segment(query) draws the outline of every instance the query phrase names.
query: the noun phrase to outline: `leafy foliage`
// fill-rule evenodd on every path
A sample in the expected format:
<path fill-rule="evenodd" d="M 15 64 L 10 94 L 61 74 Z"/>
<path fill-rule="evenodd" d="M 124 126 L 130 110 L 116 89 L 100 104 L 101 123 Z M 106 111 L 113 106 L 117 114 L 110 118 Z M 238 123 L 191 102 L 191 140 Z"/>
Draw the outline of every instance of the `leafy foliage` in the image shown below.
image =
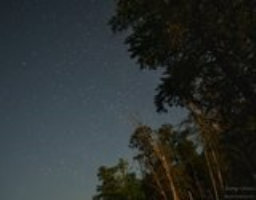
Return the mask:
<path fill-rule="evenodd" d="M 164 125 L 156 130 L 144 125 L 137 127 L 130 140 L 130 147 L 137 150 L 135 158 L 140 164 L 142 172 L 142 180 L 137 179 L 135 174 L 127 171 L 127 164 L 122 160 L 114 167 L 100 167 L 98 176 L 102 183 L 98 188 L 95 200 L 116 199 L 178 200 L 187 199 L 221 199 L 226 186 L 232 186 L 243 187 L 255 185 L 256 163 L 255 159 L 256 109 L 256 2 L 252 0 L 132 0 L 114 0 L 116 4 L 116 10 L 109 23 L 115 33 L 126 32 L 127 36 L 125 42 L 129 47 L 129 51 L 132 58 L 136 59 L 141 68 L 154 70 L 161 69 L 163 73 L 155 98 L 155 102 L 158 111 L 167 111 L 170 106 L 183 106 L 189 110 L 189 121 L 193 124 L 192 128 L 184 126 L 182 130 L 175 130 L 171 125 Z M 199 143 L 192 139 L 187 138 L 192 134 L 196 133 Z"/>
<path fill-rule="evenodd" d="M 120 159 L 117 165 L 110 167 L 103 166 L 99 168 L 98 177 L 101 182 L 101 186 L 100 184 L 97 189 L 98 194 L 94 196 L 93 200 L 144 200 L 144 196 L 141 189 L 141 183 L 139 179 L 137 179 L 135 173 L 129 172 L 128 169 L 128 164 L 125 160 L 121 159 Z"/>
<path fill-rule="evenodd" d="M 255 160 L 250 152 L 255 152 L 256 116 L 256 34 L 256 2 L 252 0 L 143 0 L 116 0 L 116 10 L 109 23 L 115 33 L 128 33 L 125 42 L 129 47 L 130 56 L 138 62 L 142 69 L 161 69 L 163 73 L 160 84 L 157 88 L 157 93 L 155 97 L 155 102 L 158 111 L 167 111 L 170 106 L 183 106 L 189 110 L 193 122 L 198 129 L 205 148 L 205 156 L 208 160 L 208 168 L 213 172 L 213 166 L 217 169 L 217 173 L 211 172 L 212 177 L 221 177 L 218 158 L 218 146 L 215 141 L 220 141 L 225 147 L 223 151 L 229 156 L 230 176 L 229 184 L 238 180 L 233 177 L 243 171 L 251 171 L 246 176 L 238 178 L 242 183 L 253 182 L 246 177 L 251 176 L 256 171 Z M 217 185 L 220 184 L 222 178 L 217 178 L 218 183 L 211 177 L 215 190 L 215 197 L 217 192 Z M 244 145 L 240 144 L 239 140 L 246 141 Z M 240 155 L 238 159 L 236 154 Z"/>
<path fill-rule="evenodd" d="M 145 193 L 146 197 L 154 195 L 156 199 L 162 199 L 167 200 L 172 199 L 176 200 L 181 199 L 214 199 L 214 197 L 218 197 L 223 193 L 224 187 L 220 188 L 222 179 L 218 176 L 227 169 L 221 161 L 223 156 L 219 154 L 219 150 L 216 145 L 217 144 L 206 147 L 204 147 L 202 152 L 200 153 L 197 148 L 199 144 L 187 137 L 192 135 L 191 129 L 185 129 L 182 131 L 178 131 L 169 125 L 164 125 L 157 130 L 153 130 L 147 126 L 139 126 L 135 131 L 131 139 L 131 147 L 136 149 L 138 153 L 135 159 L 137 159 L 141 166 L 144 176 L 147 181 Z M 205 145 L 208 143 L 204 140 L 201 140 Z"/>
<path fill-rule="evenodd" d="M 191 104 L 205 113 L 210 117 L 223 122 L 235 124 L 239 122 L 242 123 L 247 120 L 249 116 L 255 116 L 256 108 L 255 104 L 256 100 L 256 70 L 255 66 L 256 18 L 256 2 L 252 0 L 191 0 L 187 1 L 181 0 L 116 0 L 116 10 L 115 15 L 111 18 L 110 23 L 114 32 L 122 32 L 127 31 L 129 34 L 125 42 L 129 45 L 129 49 L 132 58 L 135 58 L 142 68 L 156 69 L 160 67 L 164 69 L 164 73 L 162 78 L 162 82 L 158 87 L 158 93 L 155 99 L 156 104 L 159 111 L 167 110 L 166 105 L 172 106 L 174 105 L 185 106 L 191 108 Z M 238 116 L 243 116 L 243 120 Z"/>

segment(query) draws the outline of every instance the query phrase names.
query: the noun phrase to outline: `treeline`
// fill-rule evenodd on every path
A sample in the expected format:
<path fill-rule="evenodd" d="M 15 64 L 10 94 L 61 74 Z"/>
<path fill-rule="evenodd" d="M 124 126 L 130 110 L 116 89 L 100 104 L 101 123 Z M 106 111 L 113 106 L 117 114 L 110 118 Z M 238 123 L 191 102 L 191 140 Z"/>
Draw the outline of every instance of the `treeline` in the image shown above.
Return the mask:
<path fill-rule="evenodd" d="M 251 144 L 255 145 L 255 134 L 246 135 L 245 138 L 239 141 L 240 145 L 235 145 L 235 141 L 229 140 L 227 145 L 214 130 L 207 129 L 204 132 L 197 127 L 187 126 L 177 130 L 170 125 L 163 125 L 156 131 L 145 125 L 139 125 L 131 136 L 130 147 L 136 150 L 137 154 L 133 158 L 138 162 L 140 170 L 140 177 L 136 176 L 135 171 L 131 171 L 128 164 L 124 159 L 120 159 L 116 166 L 111 167 L 103 166 L 99 168 L 98 176 L 101 183 L 97 188 L 97 195 L 95 195 L 94 200 L 117 200 L 121 199 L 150 200 L 157 200 L 161 199 L 166 200 L 183 200 L 210 199 L 214 200 L 221 199 L 238 199 L 240 195 L 245 199 L 255 199 L 256 195 L 255 180 L 255 172 L 253 166 L 255 163 L 255 154 L 252 152 L 246 155 L 246 149 L 249 149 Z M 251 148 L 255 151 L 255 146 Z"/>
<path fill-rule="evenodd" d="M 175 129 L 170 125 L 164 125 L 153 131 L 149 125 L 139 125 L 131 136 L 130 147 L 136 149 L 138 153 L 135 157 L 141 167 L 141 177 L 137 178 L 134 173 L 129 171 L 126 163 L 122 160 L 114 167 L 104 167 L 99 169 L 99 177 L 102 182 L 94 199 L 153 199 L 173 200 L 194 199 L 256 199 L 256 55 L 256 2 L 252 0 L 178 0 L 115 0 L 116 10 L 109 23 L 114 33 L 126 33 L 125 43 L 128 45 L 131 58 L 135 59 L 142 69 L 156 70 L 161 69 L 163 73 L 155 98 L 155 104 L 158 112 L 168 112 L 169 108 L 175 106 L 186 108 L 189 114 L 186 122 L 182 123 L 181 127 Z"/>

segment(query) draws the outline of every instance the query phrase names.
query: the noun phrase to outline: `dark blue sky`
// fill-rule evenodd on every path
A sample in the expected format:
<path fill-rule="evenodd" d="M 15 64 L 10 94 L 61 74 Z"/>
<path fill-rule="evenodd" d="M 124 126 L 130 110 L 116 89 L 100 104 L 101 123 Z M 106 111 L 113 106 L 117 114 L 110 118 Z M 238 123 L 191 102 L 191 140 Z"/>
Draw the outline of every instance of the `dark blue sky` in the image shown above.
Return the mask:
<path fill-rule="evenodd" d="M 97 170 L 100 165 L 112 165 L 121 157 L 131 158 L 131 151 L 128 147 L 129 138 L 134 128 L 133 124 L 134 118 L 156 127 L 165 122 L 177 123 L 183 114 L 177 109 L 168 114 L 160 115 L 156 113 L 153 103 L 154 90 L 159 80 L 159 75 L 154 71 L 141 71 L 130 58 L 120 36 L 114 36 L 107 25 L 107 21 L 113 12 L 113 2 L 109 0 L 1 0 L 0 5 L 0 156 L 0 199 L 11 200 L 89 200 L 94 193 L 97 183 Z"/>

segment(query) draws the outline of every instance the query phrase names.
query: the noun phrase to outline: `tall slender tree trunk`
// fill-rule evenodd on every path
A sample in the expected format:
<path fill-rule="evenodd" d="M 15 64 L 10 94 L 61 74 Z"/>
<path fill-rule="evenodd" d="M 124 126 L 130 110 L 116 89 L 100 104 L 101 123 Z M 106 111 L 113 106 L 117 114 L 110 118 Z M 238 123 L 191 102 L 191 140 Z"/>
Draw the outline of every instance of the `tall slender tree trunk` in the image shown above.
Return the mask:
<path fill-rule="evenodd" d="M 207 152 L 208 150 L 205 151 L 205 156 L 207 164 L 208 169 L 210 176 L 214 192 L 215 198 L 217 200 L 219 200 L 219 196 L 218 192 L 217 185 L 214 175 L 210 160 L 208 152 Z"/>
<path fill-rule="evenodd" d="M 214 150 L 212 150 L 212 156 L 214 161 L 216 165 L 217 171 L 216 169 L 217 173 L 217 174 L 220 186 L 221 191 L 225 190 L 224 189 L 224 183 L 222 173 L 219 162 L 219 159 L 218 159 L 216 154 Z"/>
<path fill-rule="evenodd" d="M 168 165 L 164 156 L 160 159 L 162 159 L 163 165 L 167 174 L 167 175 L 170 185 L 173 195 L 174 200 L 180 200 L 177 189 L 176 190 L 175 184 L 170 171 L 170 165 L 168 168 Z"/>
<path fill-rule="evenodd" d="M 167 179 L 169 183 L 170 187 L 171 192 L 172 190 L 172 195 L 174 200 L 180 200 L 180 198 L 178 194 L 177 188 L 175 186 L 174 180 L 172 176 L 171 170 L 170 169 L 171 165 L 169 163 L 169 166 L 165 158 L 164 154 L 162 154 L 162 153 L 158 147 L 158 146 L 151 143 L 153 149 L 158 158 L 161 162 L 163 166 L 162 166 L 164 170 L 166 173 Z"/>
<path fill-rule="evenodd" d="M 157 175 L 154 170 L 154 168 L 152 171 L 154 179 L 155 179 L 157 186 L 159 190 L 160 195 L 162 196 L 164 200 L 168 200 L 167 196 L 162 186 L 160 181 L 159 180 Z"/>

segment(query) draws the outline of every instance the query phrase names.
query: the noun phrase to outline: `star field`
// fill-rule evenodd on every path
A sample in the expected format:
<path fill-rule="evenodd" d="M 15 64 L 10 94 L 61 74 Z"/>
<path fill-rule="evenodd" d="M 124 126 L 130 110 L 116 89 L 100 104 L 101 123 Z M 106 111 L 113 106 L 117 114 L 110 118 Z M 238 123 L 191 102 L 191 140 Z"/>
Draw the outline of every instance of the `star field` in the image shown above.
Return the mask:
<path fill-rule="evenodd" d="M 153 103 L 154 90 L 159 80 L 159 73 L 152 71 L 141 71 L 130 58 L 123 43 L 122 36 L 114 37 L 107 25 L 107 21 L 113 12 L 113 1 L 88 0 L 2 0 L 0 4 L 0 131 L 0 199 L 13 200 L 54 200 L 58 199 L 67 200 L 80 200 L 89 199 L 94 194 L 97 182 L 97 170 L 99 166 L 104 165 L 114 164 L 119 157 L 131 158 L 132 154 L 128 146 L 129 138 L 134 128 L 133 124 L 134 118 L 156 127 L 162 123 L 171 122 L 176 123 L 184 115 L 179 109 L 175 109 L 170 114 L 160 115 L 156 113 Z"/>

